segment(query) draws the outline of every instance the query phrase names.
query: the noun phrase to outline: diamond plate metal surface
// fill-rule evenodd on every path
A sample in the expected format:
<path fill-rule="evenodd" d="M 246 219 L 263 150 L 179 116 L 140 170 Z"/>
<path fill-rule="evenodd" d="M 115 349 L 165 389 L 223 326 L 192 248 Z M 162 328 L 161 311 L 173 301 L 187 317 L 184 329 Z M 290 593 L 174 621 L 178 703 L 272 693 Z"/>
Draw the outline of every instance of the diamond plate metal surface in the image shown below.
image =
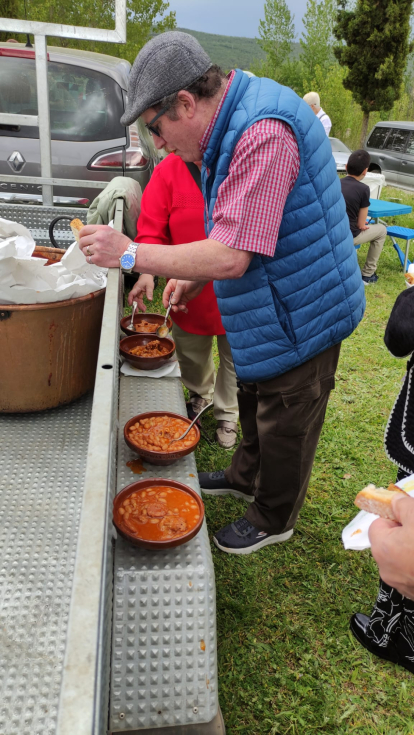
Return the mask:
<path fill-rule="evenodd" d="M 51 735 L 55 733 L 73 579 L 90 422 L 92 399 L 90 395 L 68 406 L 36 414 L 2 415 L 0 423 L 0 440 L 2 449 L 0 461 L 0 735 Z"/>
<path fill-rule="evenodd" d="M 72 207 L 49 207 L 37 205 L 0 204 L 0 217 L 6 219 L 13 221 L 17 221 L 29 229 L 37 245 L 52 247 L 50 240 L 48 231 L 50 222 L 56 217 L 60 215 L 65 215 L 75 218 L 79 218 L 86 225 L 87 209 Z M 54 232 L 54 236 L 60 247 L 67 248 L 72 243 L 74 239 L 69 226 L 69 221 L 62 220 L 55 225 Z"/>
<path fill-rule="evenodd" d="M 118 731 L 210 722 L 218 712 L 215 594 L 214 570 L 205 522 L 200 533 L 188 544 L 163 552 L 152 552 L 134 547 L 119 537 L 115 546 L 114 599 L 110 731 Z M 182 386 L 178 379 L 135 378 L 122 376 L 120 389 L 118 468 L 117 491 L 133 481 L 150 477 L 172 478 L 189 485 L 199 492 L 194 453 L 169 467 L 156 467 L 143 463 L 147 471 L 140 478 L 126 466 L 126 462 L 137 457 L 126 445 L 123 438 L 123 426 L 130 417 L 145 411 L 166 409 L 186 415 Z"/>

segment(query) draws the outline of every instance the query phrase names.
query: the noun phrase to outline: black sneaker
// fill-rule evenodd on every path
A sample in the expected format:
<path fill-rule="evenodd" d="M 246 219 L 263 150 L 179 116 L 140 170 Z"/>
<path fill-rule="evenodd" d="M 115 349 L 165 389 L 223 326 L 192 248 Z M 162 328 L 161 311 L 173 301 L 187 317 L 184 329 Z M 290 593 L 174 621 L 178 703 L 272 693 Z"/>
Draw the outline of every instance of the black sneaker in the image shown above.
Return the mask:
<path fill-rule="evenodd" d="M 243 499 L 250 503 L 254 501 L 254 496 L 246 494 L 242 492 L 232 488 L 226 479 L 224 471 L 216 471 L 211 473 L 203 472 L 198 473 L 198 477 L 201 490 L 204 494 L 216 496 L 230 494 L 239 499 Z"/>
<path fill-rule="evenodd" d="M 245 518 L 240 519 L 218 531 L 213 537 L 213 541 L 218 548 L 226 553 L 239 554 L 249 554 L 266 546 L 288 540 L 293 535 L 293 529 L 278 535 L 271 534 L 257 529 Z"/>
<path fill-rule="evenodd" d="M 378 279 L 378 277 L 376 273 L 368 277 L 369 276 L 366 276 L 362 275 L 362 279 L 364 283 L 364 285 L 369 285 L 377 283 Z"/>

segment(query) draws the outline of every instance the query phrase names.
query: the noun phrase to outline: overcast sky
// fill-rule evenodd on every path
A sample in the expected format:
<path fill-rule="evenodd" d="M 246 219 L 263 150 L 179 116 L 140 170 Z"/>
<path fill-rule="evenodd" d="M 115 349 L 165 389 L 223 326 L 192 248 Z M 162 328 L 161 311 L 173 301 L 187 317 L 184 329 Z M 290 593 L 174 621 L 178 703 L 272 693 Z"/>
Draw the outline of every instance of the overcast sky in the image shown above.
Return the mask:
<path fill-rule="evenodd" d="M 252 0 L 169 0 L 170 9 L 176 11 L 178 26 L 190 29 L 211 33 L 236 36 L 257 37 L 259 21 L 264 17 L 264 2 Z M 295 18 L 296 31 L 299 35 L 303 27 L 301 22 L 306 6 L 306 0 L 287 0 L 288 5 Z"/>

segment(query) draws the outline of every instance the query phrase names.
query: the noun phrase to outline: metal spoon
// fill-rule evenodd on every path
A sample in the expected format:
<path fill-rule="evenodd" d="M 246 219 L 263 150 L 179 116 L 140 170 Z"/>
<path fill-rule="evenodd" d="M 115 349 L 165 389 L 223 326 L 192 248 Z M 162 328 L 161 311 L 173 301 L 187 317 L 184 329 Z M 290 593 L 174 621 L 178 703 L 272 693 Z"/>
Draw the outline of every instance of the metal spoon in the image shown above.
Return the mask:
<path fill-rule="evenodd" d="M 135 331 L 134 322 L 134 318 L 136 310 L 138 305 L 136 301 L 133 302 L 131 317 L 131 321 L 128 328 Z"/>
<path fill-rule="evenodd" d="M 171 440 L 168 446 L 169 446 L 174 442 L 179 441 L 186 437 L 190 430 L 197 421 L 202 414 L 208 409 L 213 406 L 213 401 L 212 401 L 200 411 L 190 424 L 185 432 L 179 437 Z"/>
<path fill-rule="evenodd" d="M 169 329 L 167 325 L 167 320 L 172 306 L 171 301 L 174 294 L 174 292 L 171 292 L 169 299 L 169 303 L 165 317 L 164 322 L 164 323 L 157 328 L 156 333 L 158 337 L 163 338 L 167 337 L 169 332 Z"/>

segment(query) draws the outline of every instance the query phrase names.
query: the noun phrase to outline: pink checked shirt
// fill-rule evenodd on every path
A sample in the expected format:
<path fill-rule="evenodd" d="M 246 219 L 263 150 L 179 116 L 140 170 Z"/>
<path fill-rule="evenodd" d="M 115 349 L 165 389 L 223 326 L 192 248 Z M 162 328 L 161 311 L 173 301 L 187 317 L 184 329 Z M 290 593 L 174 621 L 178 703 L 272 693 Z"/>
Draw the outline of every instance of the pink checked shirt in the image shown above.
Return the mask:
<path fill-rule="evenodd" d="M 296 139 L 290 127 L 281 121 L 273 119 L 263 119 L 246 130 L 235 147 L 227 178 L 219 187 L 216 203 L 213 212 L 213 227 L 209 234 L 210 238 L 221 242 L 230 247 L 257 253 L 267 256 L 273 256 L 276 248 L 277 239 L 286 199 L 293 187 L 299 172 L 300 160 Z M 200 150 L 204 153 L 223 103 L 234 77 L 234 70 L 230 75 L 224 95 L 215 113 L 200 142 Z"/>

